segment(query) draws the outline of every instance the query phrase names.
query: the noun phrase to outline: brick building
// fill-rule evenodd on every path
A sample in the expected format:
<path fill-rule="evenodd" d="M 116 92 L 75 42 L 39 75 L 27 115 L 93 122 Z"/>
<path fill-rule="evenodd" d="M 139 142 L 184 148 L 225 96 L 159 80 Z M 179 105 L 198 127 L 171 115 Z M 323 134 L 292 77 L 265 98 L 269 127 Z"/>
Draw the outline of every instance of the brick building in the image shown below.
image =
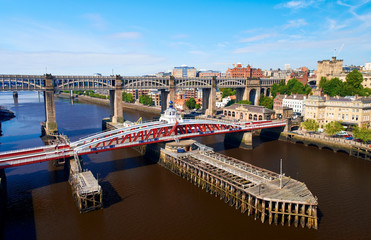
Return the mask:
<path fill-rule="evenodd" d="M 241 66 L 243 65 L 238 63 L 236 67 L 232 68 L 233 69 L 228 68 L 226 72 L 226 77 L 233 78 L 259 78 L 263 76 L 263 72 L 261 69 L 251 68 L 249 65 L 245 68 Z"/>

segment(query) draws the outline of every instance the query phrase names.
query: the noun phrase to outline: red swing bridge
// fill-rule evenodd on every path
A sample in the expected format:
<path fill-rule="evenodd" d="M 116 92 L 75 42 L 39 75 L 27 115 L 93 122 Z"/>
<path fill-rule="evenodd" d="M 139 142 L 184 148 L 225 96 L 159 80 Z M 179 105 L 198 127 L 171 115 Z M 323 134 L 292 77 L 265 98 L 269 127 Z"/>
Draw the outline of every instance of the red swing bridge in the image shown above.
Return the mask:
<path fill-rule="evenodd" d="M 212 135 L 222 134 L 243 133 L 250 134 L 250 140 L 248 141 L 251 145 L 251 132 L 258 129 L 277 128 L 281 128 L 286 126 L 286 122 L 269 120 L 242 122 L 225 121 L 217 119 L 204 120 L 198 119 L 183 119 L 175 117 L 170 121 L 164 121 L 161 116 L 160 121 L 155 121 L 142 123 L 95 134 L 81 139 L 77 141 L 72 142 L 65 136 L 60 135 L 56 136 L 58 142 L 51 145 L 5 152 L 0 152 L 0 169 L 54 160 L 60 160 L 67 159 L 72 157 L 124 148 L 183 139 Z"/>

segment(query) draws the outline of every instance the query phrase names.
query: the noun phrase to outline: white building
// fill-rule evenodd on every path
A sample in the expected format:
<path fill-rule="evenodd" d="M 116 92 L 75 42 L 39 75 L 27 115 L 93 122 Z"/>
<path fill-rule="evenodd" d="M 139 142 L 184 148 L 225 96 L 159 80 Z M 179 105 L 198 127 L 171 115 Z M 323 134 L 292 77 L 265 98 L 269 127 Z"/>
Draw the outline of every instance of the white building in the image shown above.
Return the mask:
<path fill-rule="evenodd" d="M 222 107 L 226 106 L 227 103 L 233 99 L 229 96 L 228 96 L 224 98 L 223 98 L 221 102 L 216 102 L 216 107 L 218 108 L 222 108 Z"/>
<path fill-rule="evenodd" d="M 363 70 L 367 71 L 371 71 L 371 63 L 365 63 L 365 65 L 363 69 Z"/>
<path fill-rule="evenodd" d="M 305 101 L 307 97 L 303 94 L 292 94 L 294 95 L 287 96 L 283 99 L 282 104 L 283 107 L 288 107 L 293 109 L 293 112 L 297 112 L 303 115 L 304 111 Z"/>

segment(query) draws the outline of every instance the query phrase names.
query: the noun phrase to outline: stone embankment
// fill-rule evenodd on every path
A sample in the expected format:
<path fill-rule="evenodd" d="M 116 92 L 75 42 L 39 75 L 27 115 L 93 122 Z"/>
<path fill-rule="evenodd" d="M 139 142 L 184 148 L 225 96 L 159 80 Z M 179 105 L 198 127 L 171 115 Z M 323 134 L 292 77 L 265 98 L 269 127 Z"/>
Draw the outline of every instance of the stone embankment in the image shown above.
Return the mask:
<path fill-rule="evenodd" d="M 279 139 L 285 141 L 297 144 L 295 143 L 303 144 L 306 146 L 314 146 L 320 149 L 326 149 L 331 150 L 335 152 L 343 152 L 355 157 L 360 158 L 371 161 L 371 148 L 366 144 L 360 142 L 356 142 L 352 140 L 347 140 L 343 138 L 336 138 L 318 134 L 301 133 L 291 132 L 281 132 Z"/>
<path fill-rule="evenodd" d="M 123 109 L 129 109 L 139 111 L 152 113 L 156 114 L 160 114 L 161 112 L 161 108 L 159 107 L 155 107 L 147 106 L 140 104 L 131 103 L 123 102 Z M 86 102 L 96 104 L 104 105 L 109 106 L 110 104 L 110 100 L 108 99 L 103 99 L 91 97 L 83 95 L 77 95 L 77 99 L 76 97 L 74 98 L 82 102 Z M 66 93 L 62 93 L 58 96 L 63 97 L 69 97 L 70 95 Z"/>

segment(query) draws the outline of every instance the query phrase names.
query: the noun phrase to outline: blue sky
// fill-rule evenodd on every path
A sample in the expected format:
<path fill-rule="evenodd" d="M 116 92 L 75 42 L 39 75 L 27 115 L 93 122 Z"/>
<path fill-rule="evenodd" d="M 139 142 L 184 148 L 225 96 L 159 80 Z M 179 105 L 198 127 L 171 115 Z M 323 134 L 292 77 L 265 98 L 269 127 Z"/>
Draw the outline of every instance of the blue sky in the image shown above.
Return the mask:
<path fill-rule="evenodd" d="M 138 75 L 149 74 L 168 70 L 183 64 L 201 69 L 211 69 L 224 71 L 234 63 L 240 62 L 264 69 L 284 68 L 284 64 L 290 64 L 294 68 L 305 66 L 315 70 L 318 60 L 330 59 L 343 46 L 338 58 L 344 59 L 344 64 L 364 65 L 365 62 L 371 62 L 371 0 L 338 1 L 310 0 L 275 1 L 245 1 L 239 0 L 215 1 L 111 1 L 77 0 L 52 1 L 0 0 L 0 74 L 44 74 L 46 70 L 55 75 L 59 74 L 90 75 L 98 72 L 104 75 L 116 74 L 127 75 Z"/>

